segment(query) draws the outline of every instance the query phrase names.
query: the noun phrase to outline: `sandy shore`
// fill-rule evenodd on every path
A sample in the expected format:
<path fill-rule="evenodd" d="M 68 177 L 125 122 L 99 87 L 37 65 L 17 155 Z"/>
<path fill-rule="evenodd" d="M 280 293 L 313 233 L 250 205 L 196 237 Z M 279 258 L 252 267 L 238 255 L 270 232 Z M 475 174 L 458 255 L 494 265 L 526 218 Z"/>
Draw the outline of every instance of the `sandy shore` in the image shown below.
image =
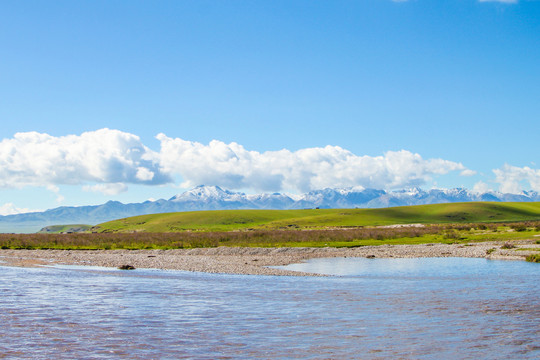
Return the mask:
<path fill-rule="evenodd" d="M 0 265 L 17 266 L 34 266 L 58 264 L 116 267 L 130 265 L 136 268 L 147 268 L 168 269 L 214 273 L 265 275 L 289 275 L 302 276 L 307 274 L 270 268 L 266 266 L 276 266 L 297 263 L 314 258 L 351 257 L 401 258 L 422 257 L 468 257 L 513 260 L 524 260 L 525 256 L 539 252 L 532 250 L 517 250 L 521 249 L 540 249 L 540 245 L 533 240 L 526 241 L 512 241 L 516 248 L 503 249 L 504 242 L 489 242 L 462 244 L 387 245 L 352 248 L 233 248 L 226 247 L 193 249 L 159 250 L 96 250 L 92 251 L 82 250 L 0 250 Z"/>

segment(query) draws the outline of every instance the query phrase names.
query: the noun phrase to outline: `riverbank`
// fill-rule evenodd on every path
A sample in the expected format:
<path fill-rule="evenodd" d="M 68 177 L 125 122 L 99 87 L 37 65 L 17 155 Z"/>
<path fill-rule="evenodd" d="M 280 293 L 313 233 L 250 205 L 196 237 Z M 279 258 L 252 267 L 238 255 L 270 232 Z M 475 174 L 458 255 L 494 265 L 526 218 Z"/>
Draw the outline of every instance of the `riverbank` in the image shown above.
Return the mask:
<path fill-rule="evenodd" d="M 527 255 L 540 253 L 540 245 L 534 240 L 511 241 L 512 247 L 502 242 L 483 242 L 464 244 L 381 245 L 352 248 L 265 248 L 229 247 L 159 250 L 14 250 L 6 249 L 0 250 L 0 264 L 10 266 L 38 266 L 59 264 L 116 267 L 130 265 L 136 268 L 151 268 L 216 273 L 260 275 L 311 275 L 271 268 L 267 266 L 278 266 L 301 262 L 313 258 L 354 257 L 381 258 L 445 257 L 468 257 L 509 260 L 524 260 Z"/>

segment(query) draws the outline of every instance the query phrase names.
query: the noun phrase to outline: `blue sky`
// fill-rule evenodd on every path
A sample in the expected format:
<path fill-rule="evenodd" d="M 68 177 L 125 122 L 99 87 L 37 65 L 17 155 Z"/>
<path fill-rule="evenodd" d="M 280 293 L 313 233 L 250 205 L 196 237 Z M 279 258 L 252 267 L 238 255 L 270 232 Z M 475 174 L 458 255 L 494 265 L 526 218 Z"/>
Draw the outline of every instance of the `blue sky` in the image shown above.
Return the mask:
<path fill-rule="evenodd" d="M 298 193 L 324 187 L 364 186 L 389 189 L 413 186 L 511 191 L 540 190 L 540 118 L 540 1 L 417 0 L 299 1 L 8 1 L 0 2 L 0 198 L 0 213 L 102 203 L 110 199 L 129 202 L 170 196 L 201 183 L 252 193 L 282 191 Z"/>

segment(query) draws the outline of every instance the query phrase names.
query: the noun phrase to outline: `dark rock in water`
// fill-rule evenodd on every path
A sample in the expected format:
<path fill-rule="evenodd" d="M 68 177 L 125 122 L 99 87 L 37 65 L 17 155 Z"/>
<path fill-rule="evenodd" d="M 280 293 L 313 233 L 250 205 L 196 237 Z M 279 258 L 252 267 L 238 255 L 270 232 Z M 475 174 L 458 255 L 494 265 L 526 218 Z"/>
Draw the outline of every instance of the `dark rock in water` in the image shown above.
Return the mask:
<path fill-rule="evenodd" d="M 367 255 L 367 258 L 374 258 L 377 256 L 373 255 Z"/>
<path fill-rule="evenodd" d="M 127 265 L 122 265 L 118 267 L 118 269 L 123 270 L 134 270 L 135 268 L 134 266 L 126 264 Z"/>

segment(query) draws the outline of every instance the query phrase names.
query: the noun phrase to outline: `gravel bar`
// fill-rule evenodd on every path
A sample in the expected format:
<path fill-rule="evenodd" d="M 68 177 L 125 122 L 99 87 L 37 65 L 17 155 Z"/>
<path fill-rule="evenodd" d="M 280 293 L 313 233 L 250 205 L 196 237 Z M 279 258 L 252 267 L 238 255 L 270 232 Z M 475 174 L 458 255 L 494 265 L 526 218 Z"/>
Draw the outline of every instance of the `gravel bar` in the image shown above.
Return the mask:
<path fill-rule="evenodd" d="M 138 268 L 171 269 L 198 272 L 255 275 L 313 276 L 314 274 L 303 273 L 271 268 L 267 266 L 279 266 L 302 262 L 308 259 L 317 258 L 352 257 L 383 258 L 450 257 L 465 257 L 512 260 L 524 260 L 527 255 L 538 253 L 540 246 L 533 240 L 511 241 L 514 248 L 506 249 L 503 242 L 480 242 L 465 244 L 386 245 L 349 248 L 265 248 L 229 247 L 162 250 L 16 250 L 4 249 L 0 250 L 0 265 L 9 266 L 36 266 L 60 264 L 117 267 L 128 265 Z"/>

